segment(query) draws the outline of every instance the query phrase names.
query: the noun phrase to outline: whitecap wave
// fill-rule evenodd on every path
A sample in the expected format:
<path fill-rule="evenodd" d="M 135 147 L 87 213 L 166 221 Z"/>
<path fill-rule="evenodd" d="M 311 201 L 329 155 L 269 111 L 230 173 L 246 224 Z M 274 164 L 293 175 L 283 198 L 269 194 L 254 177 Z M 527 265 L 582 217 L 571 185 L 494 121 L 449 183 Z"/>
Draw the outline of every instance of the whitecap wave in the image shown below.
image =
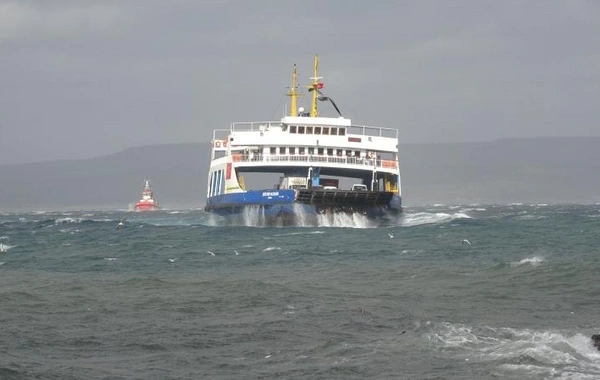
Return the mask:
<path fill-rule="evenodd" d="M 404 214 L 400 221 L 400 225 L 407 227 L 422 225 L 427 224 L 444 223 L 458 219 L 473 219 L 465 213 L 461 212 L 451 213 L 438 213 L 418 212 L 420 213 L 408 214 Z"/>
<path fill-rule="evenodd" d="M 300 235 L 306 235 L 321 234 L 325 234 L 325 232 L 324 231 L 320 231 L 316 230 L 318 231 L 299 232 L 295 232 L 280 234 L 276 234 L 272 236 L 279 237 L 291 236 Z"/>
<path fill-rule="evenodd" d="M 422 253 L 423 251 L 424 250 L 410 249 L 405 249 L 400 252 L 400 253 L 404 255 L 409 254 L 413 254 L 418 255 Z"/>
<path fill-rule="evenodd" d="M 264 249 L 263 248 L 263 252 L 267 252 L 275 250 L 281 250 L 281 247 L 271 246 L 272 247 L 268 247 Z"/>
<path fill-rule="evenodd" d="M 84 220 L 81 218 L 66 217 L 62 218 L 57 218 L 54 223 L 57 225 L 69 223 L 80 223 Z"/>
<path fill-rule="evenodd" d="M 332 227 L 367 228 L 372 228 L 377 227 L 377 223 L 369 218 L 365 215 L 356 212 L 352 213 L 338 212 L 328 211 L 321 214 L 317 215 L 317 227 Z"/>
<path fill-rule="evenodd" d="M 529 264 L 530 265 L 534 266 L 538 266 L 542 264 L 544 262 L 544 258 L 540 256 L 535 256 L 533 257 L 525 258 L 519 261 L 515 262 L 511 262 L 510 266 L 515 267 L 516 267 Z"/>
<path fill-rule="evenodd" d="M 286 226 L 303 227 L 331 227 L 354 228 L 374 228 L 378 226 L 378 222 L 359 212 L 351 213 L 347 212 L 327 210 L 317 214 L 311 211 L 307 211 L 302 205 L 293 204 L 294 209 L 292 214 L 273 215 L 266 211 L 264 207 L 258 206 L 246 206 L 238 216 L 230 218 L 215 217 L 211 217 L 211 225 L 241 225 L 249 227 L 265 227 L 269 226 L 280 227 Z"/>
<path fill-rule="evenodd" d="M 0 253 L 4 253 L 8 252 L 8 250 L 12 249 L 14 246 L 2 243 L 0 243 Z"/>
<path fill-rule="evenodd" d="M 476 211 L 487 211 L 487 209 L 482 207 L 469 207 L 461 209 L 461 212 Z"/>
<path fill-rule="evenodd" d="M 548 218 L 548 216 L 544 215 L 539 215 L 527 214 L 523 214 L 525 215 L 521 215 L 517 216 L 517 219 L 524 220 L 539 220 Z"/>
<path fill-rule="evenodd" d="M 427 327 L 432 327 L 432 331 L 425 334 L 425 338 L 434 343 L 442 349 L 451 348 L 455 350 L 460 359 L 472 362 L 495 364 L 495 373 L 500 377 L 522 377 L 579 379 L 598 378 L 600 374 L 600 353 L 591 343 L 590 338 L 580 333 L 573 335 L 555 331 L 538 331 L 526 329 L 498 328 L 486 326 L 476 327 L 460 324 L 443 323 L 435 325 L 428 322 Z"/>

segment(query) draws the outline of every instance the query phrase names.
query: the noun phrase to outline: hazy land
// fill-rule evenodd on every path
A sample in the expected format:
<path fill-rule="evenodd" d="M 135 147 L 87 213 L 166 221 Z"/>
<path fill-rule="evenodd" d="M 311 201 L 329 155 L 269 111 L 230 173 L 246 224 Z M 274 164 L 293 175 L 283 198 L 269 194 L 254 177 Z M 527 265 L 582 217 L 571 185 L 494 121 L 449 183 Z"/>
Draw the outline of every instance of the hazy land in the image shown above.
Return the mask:
<path fill-rule="evenodd" d="M 406 206 L 442 203 L 446 204 L 501 203 L 600 203 L 600 138 L 547 138 L 511 139 L 474 143 L 438 144 L 400 144 L 403 199 Z M 144 178 L 151 178 L 156 197 L 163 207 L 171 209 L 202 208 L 205 202 L 207 173 L 210 150 L 208 143 L 186 143 L 131 148 L 117 153 L 85 160 L 68 160 L 0 166 L 0 211 L 91 209 L 126 209 L 139 198 Z M 272 187 L 276 180 L 262 176 L 259 181 L 266 188 Z"/>

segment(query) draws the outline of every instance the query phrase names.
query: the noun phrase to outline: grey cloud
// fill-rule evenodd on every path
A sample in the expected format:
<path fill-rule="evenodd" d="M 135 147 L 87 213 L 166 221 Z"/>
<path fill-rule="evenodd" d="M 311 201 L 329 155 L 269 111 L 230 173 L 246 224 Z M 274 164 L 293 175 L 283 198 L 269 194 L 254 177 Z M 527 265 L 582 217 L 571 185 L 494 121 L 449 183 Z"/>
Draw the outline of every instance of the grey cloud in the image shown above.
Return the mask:
<path fill-rule="evenodd" d="M 311 75 L 313 53 L 319 53 L 327 94 L 333 97 L 345 115 L 360 123 L 401 128 L 401 143 L 484 141 L 509 137 L 552 136 L 598 136 L 600 72 L 600 4 L 584 1 L 479 2 L 475 1 L 383 1 L 379 2 L 313 1 L 300 2 L 225 1 L 169 2 L 155 0 L 133 1 L 22 1 L 0 3 L 0 164 L 96 156 L 138 145 L 208 141 L 214 128 L 226 128 L 231 121 L 275 119 L 281 116 L 292 65 L 297 62 L 303 82 Z"/>

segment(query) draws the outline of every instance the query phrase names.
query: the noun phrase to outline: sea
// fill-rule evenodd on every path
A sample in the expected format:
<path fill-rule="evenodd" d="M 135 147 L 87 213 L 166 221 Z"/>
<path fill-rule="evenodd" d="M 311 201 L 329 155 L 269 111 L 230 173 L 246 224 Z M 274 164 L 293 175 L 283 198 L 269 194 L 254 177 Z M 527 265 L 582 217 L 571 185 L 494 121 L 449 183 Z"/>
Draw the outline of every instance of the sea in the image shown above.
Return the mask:
<path fill-rule="evenodd" d="M 270 226 L 251 213 L 233 223 L 198 210 L 166 210 L 153 212 L 107 211 L 0 212 L 0 379 L 490 379 L 600 379 L 600 354 L 589 338 L 600 331 L 600 204 L 489 204 L 406 207 L 401 215 L 375 222 L 361 215 L 325 214 L 311 224 Z"/>

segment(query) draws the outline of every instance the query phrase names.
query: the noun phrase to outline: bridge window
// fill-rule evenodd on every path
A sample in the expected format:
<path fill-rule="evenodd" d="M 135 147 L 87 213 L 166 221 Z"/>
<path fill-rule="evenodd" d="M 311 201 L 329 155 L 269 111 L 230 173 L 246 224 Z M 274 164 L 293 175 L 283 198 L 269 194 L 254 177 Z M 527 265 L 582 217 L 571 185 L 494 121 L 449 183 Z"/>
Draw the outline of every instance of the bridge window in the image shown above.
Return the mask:
<path fill-rule="evenodd" d="M 218 188 L 217 190 L 218 194 L 222 194 L 224 192 L 225 184 L 224 172 L 223 170 L 219 170 L 219 179 Z"/>
<path fill-rule="evenodd" d="M 338 133 L 338 135 L 343 136 L 345 135 L 345 128 L 339 128 Z"/>
<path fill-rule="evenodd" d="M 306 134 L 313 134 L 313 127 L 311 126 L 307 126 L 306 129 Z"/>
<path fill-rule="evenodd" d="M 314 149 L 313 147 L 309 147 L 308 149 L 308 153 L 309 155 L 313 155 L 314 153 Z"/>
<path fill-rule="evenodd" d="M 216 190 L 216 194 L 219 195 L 220 193 L 221 184 L 222 178 L 222 171 L 220 170 L 218 171 L 217 172 L 217 177 Z"/>
<path fill-rule="evenodd" d="M 330 131 L 330 135 L 337 135 L 337 128 L 333 128 L 333 126 Z"/>
<path fill-rule="evenodd" d="M 223 191 L 224 186 L 223 175 L 223 170 L 216 170 L 218 171 L 214 171 L 211 175 L 211 187 L 210 196 L 220 195 Z"/>
<path fill-rule="evenodd" d="M 318 127 L 314 127 L 314 134 L 318 134 L 317 135 L 321 134 L 321 127 L 317 126 Z"/>
<path fill-rule="evenodd" d="M 270 154 L 272 155 L 276 155 L 277 151 L 276 153 L 277 148 L 275 147 L 271 147 L 270 150 Z"/>
<path fill-rule="evenodd" d="M 295 135 L 297 128 L 296 126 L 295 126 L 290 126 L 290 133 L 294 133 Z"/>
<path fill-rule="evenodd" d="M 329 133 L 329 127 L 323 127 L 322 130 L 322 134 L 324 135 L 328 135 Z"/>
<path fill-rule="evenodd" d="M 304 134 L 305 132 L 305 127 L 303 126 L 299 126 L 298 129 L 298 133 L 300 134 Z"/>
<path fill-rule="evenodd" d="M 289 154 L 291 155 L 295 155 L 296 153 L 296 148 L 294 147 L 289 147 Z"/>
<path fill-rule="evenodd" d="M 332 148 L 328 148 L 327 151 L 327 155 L 329 156 L 333 156 L 333 150 Z"/>
<path fill-rule="evenodd" d="M 318 148 L 318 155 L 324 155 L 324 148 Z"/>
<path fill-rule="evenodd" d="M 304 155 L 305 153 L 305 147 L 299 147 L 299 155 Z"/>

